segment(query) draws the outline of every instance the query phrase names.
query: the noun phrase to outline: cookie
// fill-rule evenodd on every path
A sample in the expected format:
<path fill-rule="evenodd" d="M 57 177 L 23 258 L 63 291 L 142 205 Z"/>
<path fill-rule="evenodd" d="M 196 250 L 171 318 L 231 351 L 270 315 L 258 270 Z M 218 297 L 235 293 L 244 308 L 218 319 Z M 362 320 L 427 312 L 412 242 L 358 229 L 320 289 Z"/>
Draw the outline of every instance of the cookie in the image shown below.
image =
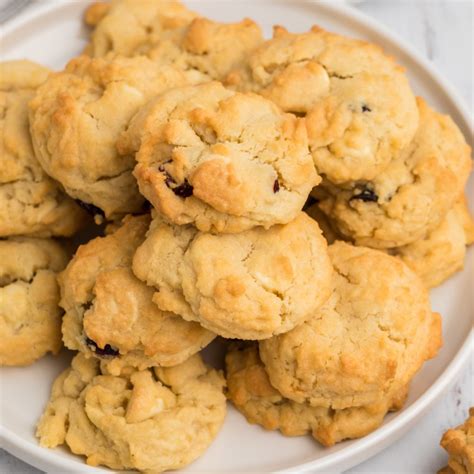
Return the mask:
<path fill-rule="evenodd" d="M 305 127 L 301 120 L 289 114 L 284 114 L 271 102 L 257 95 L 236 93 L 224 88 L 218 81 L 204 84 L 173 89 L 161 95 L 140 110 L 118 142 L 117 149 L 126 156 L 136 154 L 137 164 L 134 171 L 141 192 L 167 220 L 180 225 L 192 223 L 200 230 L 234 233 L 260 225 L 267 228 L 275 224 L 288 223 L 300 212 L 312 187 L 319 183 L 320 179 L 316 172 L 308 149 Z"/>
<path fill-rule="evenodd" d="M 327 252 L 326 243 L 317 224 L 304 213 L 300 213 L 294 221 L 285 225 L 276 225 L 267 230 L 257 228 L 236 234 L 213 234 L 197 231 L 193 226 L 177 226 L 169 225 L 157 218 L 152 223 L 145 242 L 138 248 L 133 260 L 133 270 L 137 278 L 158 289 L 152 300 L 164 311 L 170 311 L 190 321 L 197 321 L 206 328 L 224 337 L 243 339 L 262 339 L 288 331 L 308 318 L 329 296 L 332 286 L 332 269 Z"/>
<path fill-rule="evenodd" d="M 84 13 L 84 21 L 86 25 L 93 28 L 98 25 L 101 20 L 106 16 L 110 9 L 112 3 L 108 1 L 101 1 L 90 4 Z"/>
<path fill-rule="evenodd" d="M 223 80 L 230 71 L 239 66 L 246 60 L 247 56 L 263 42 L 261 29 L 255 22 L 248 18 L 236 23 L 223 23 L 204 18 L 195 18 L 187 27 L 168 38 L 164 38 L 151 46 L 147 54 L 151 59 L 163 65 L 170 64 L 186 70 L 195 70 L 207 75 L 210 79 Z"/>
<path fill-rule="evenodd" d="M 144 202 L 131 172 L 135 163 L 133 156 L 120 156 L 116 150 L 116 140 L 137 110 L 153 96 L 169 88 L 193 82 L 188 74 L 173 67 L 161 67 L 144 57 L 106 59 L 81 56 L 70 61 L 64 71 L 51 75 L 45 83 L 39 87 L 35 97 L 30 103 L 30 124 L 34 148 L 39 161 L 49 175 L 56 179 L 62 184 L 69 195 L 83 202 L 86 208 L 93 213 L 111 218 L 116 216 L 139 211 Z"/>
<path fill-rule="evenodd" d="M 441 320 L 439 315 L 431 310 L 427 291 L 419 278 L 399 259 L 373 249 L 352 246 L 343 242 L 337 242 L 328 249 L 336 273 L 334 290 L 328 301 L 305 322 L 288 333 L 260 342 L 260 354 L 272 384 L 285 397 L 300 403 L 339 409 L 371 405 L 389 399 L 405 387 L 427 359 L 434 357 L 441 343 Z"/>
<path fill-rule="evenodd" d="M 28 103 L 34 95 L 36 88 L 47 79 L 50 71 L 42 66 L 28 61 L 0 61 L 0 237 L 6 237 L 16 235 L 32 235 L 44 237 L 57 236 L 71 236 L 84 224 L 85 213 L 64 193 L 59 184 L 47 176 L 38 162 L 33 150 L 29 131 L 28 114 Z"/>
<path fill-rule="evenodd" d="M 236 23 L 223 23 L 200 17 L 177 1 L 119 0 L 112 3 L 106 8 L 101 5 L 94 4 L 86 11 L 86 22 L 95 28 L 91 36 L 91 41 L 85 52 L 95 57 L 118 54 L 128 56 L 134 56 L 138 54 L 145 54 L 158 64 L 165 65 L 173 65 L 182 69 L 198 71 L 213 79 L 221 79 L 244 61 L 250 52 L 263 42 L 261 30 L 257 24 L 248 18 Z"/>
<path fill-rule="evenodd" d="M 438 286 L 455 273 L 463 268 L 466 251 L 466 247 L 474 242 L 474 221 L 470 215 L 465 197 L 461 197 L 447 214 L 439 226 L 427 234 L 424 238 L 404 246 L 387 249 L 388 253 L 402 259 L 422 280 L 429 289 Z M 329 245 L 338 240 L 342 240 L 342 236 L 338 232 L 331 220 L 320 209 L 318 203 L 313 203 L 303 209 L 311 217 L 317 221 Z"/>
<path fill-rule="evenodd" d="M 439 226 L 428 234 L 425 238 L 402 247 L 393 249 L 392 254 L 400 257 L 413 271 L 419 275 L 427 287 L 435 287 L 463 268 L 466 251 L 466 246 L 474 243 L 474 221 L 470 215 L 465 198 L 463 196 L 448 213 Z"/>
<path fill-rule="evenodd" d="M 57 378 L 53 386 L 50 400 L 38 424 L 36 434 L 42 446 L 52 448 L 65 443 L 73 453 L 86 457 L 87 464 L 94 466 L 102 465 L 115 469 L 134 469 L 147 472 L 159 472 L 180 468 L 192 462 L 204 452 L 215 438 L 224 421 L 226 410 L 226 403 L 223 388 L 225 381 L 220 373 L 206 366 L 197 354 L 182 364 L 171 368 L 156 368 L 139 371 L 131 369 L 124 371 L 118 376 L 110 375 L 97 359 L 89 358 L 80 353 L 72 360 L 72 365 Z"/>
<path fill-rule="evenodd" d="M 66 266 L 68 255 L 60 244 L 50 239 L 45 239 L 22 237 L 13 237 L 0 241 L 0 340 L 0 365 L 19 366 L 31 364 L 48 352 L 58 353 L 61 347 L 61 317 L 63 313 L 59 305 L 59 289 L 56 279 L 57 273 Z"/>
<path fill-rule="evenodd" d="M 130 56 L 146 52 L 151 45 L 180 33 L 198 15 L 185 7 L 180 1 L 172 0 L 115 0 L 107 3 L 100 2 L 91 4 L 85 12 L 85 20 L 88 25 L 94 28 L 91 35 L 90 42 L 86 48 L 85 53 L 93 57 L 102 57 L 110 54 Z"/>
<path fill-rule="evenodd" d="M 474 473 L 474 407 L 469 408 L 469 416 L 465 423 L 444 433 L 440 445 L 446 450 L 449 455 L 448 466 L 438 472 L 438 474 L 470 474 Z"/>
<path fill-rule="evenodd" d="M 260 359 L 257 345 L 232 344 L 226 356 L 226 374 L 228 390 L 228 397 L 234 405 L 246 418 L 251 423 L 258 424 L 268 430 L 280 430 L 285 436 L 299 436 L 311 433 L 314 438 L 325 446 L 331 446 L 338 442 L 348 439 L 358 438 L 368 434 L 380 426 L 387 412 L 400 409 L 403 405 L 406 398 L 407 388 L 402 389 L 400 393 L 378 403 L 372 405 L 353 408 L 335 409 L 320 406 L 314 407 L 306 403 L 298 403 L 283 397 L 270 383 L 268 376 Z"/>
<path fill-rule="evenodd" d="M 377 248 L 400 247 L 424 238 L 426 234 L 439 226 L 447 213 L 462 193 L 471 169 L 470 149 L 459 129 L 450 118 L 435 111 L 419 97 L 420 125 L 413 142 L 379 175 L 370 181 L 354 181 L 343 186 L 337 186 L 325 181 L 322 187 L 316 188 L 315 192 L 320 200 L 320 208 L 330 217 L 340 233 L 357 244 Z"/>
<path fill-rule="evenodd" d="M 181 363 L 212 341 L 215 335 L 194 322 L 187 322 L 177 315 L 161 311 L 152 301 L 154 290 L 136 278 L 131 269 L 133 255 L 138 246 L 143 242 L 150 220 L 148 215 L 137 217 L 127 217 L 119 228 L 105 237 L 99 237 L 80 247 L 59 279 L 61 290 L 61 305 L 65 311 L 62 328 L 64 344 L 70 349 L 78 350 L 89 356 L 98 357 L 106 361 L 108 371 L 117 376 L 123 367 L 132 366 L 141 370 L 154 366 L 172 366 Z"/>
<path fill-rule="evenodd" d="M 377 46 L 361 41 L 341 36 L 316 27 L 305 33 L 293 34 L 281 27 L 275 27 L 273 39 L 266 42 L 249 55 L 248 62 L 227 76 L 226 83 L 243 91 L 254 91 L 272 100 L 284 110 L 304 116 L 308 131 L 310 147 L 318 172 L 334 183 L 375 178 L 401 149 L 409 144 L 415 134 L 418 123 L 418 113 L 415 99 L 403 70 Z"/>

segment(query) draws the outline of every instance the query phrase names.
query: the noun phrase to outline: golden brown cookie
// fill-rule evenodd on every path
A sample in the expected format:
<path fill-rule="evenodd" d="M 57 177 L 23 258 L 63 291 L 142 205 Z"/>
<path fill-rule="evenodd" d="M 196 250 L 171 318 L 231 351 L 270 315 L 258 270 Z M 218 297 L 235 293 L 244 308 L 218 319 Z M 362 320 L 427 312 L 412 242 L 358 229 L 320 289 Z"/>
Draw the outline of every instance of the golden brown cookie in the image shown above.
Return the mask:
<path fill-rule="evenodd" d="M 312 187 L 320 182 L 309 153 L 305 128 L 301 120 L 289 114 L 284 114 L 271 102 L 254 94 L 242 94 L 226 89 L 218 81 L 199 85 L 173 89 L 159 96 L 140 110 L 118 142 L 118 150 L 126 156 L 136 153 L 137 166 L 134 171 L 141 192 L 167 220 L 180 225 L 192 223 L 202 231 L 237 232 L 259 225 L 267 228 L 275 224 L 289 223 L 300 212 Z"/>
<path fill-rule="evenodd" d="M 435 111 L 426 104 L 423 99 L 418 98 L 418 105 L 420 113 L 420 125 L 414 139 L 384 171 L 370 181 L 353 181 L 343 186 L 336 186 L 328 182 L 323 182 L 323 186 L 315 189 L 321 208 L 331 219 L 341 233 L 358 244 L 376 248 L 386 248 L 399 247 L 424 238 L 426 234 L 437 227 L 462 193 L 471 169 L 470 149 L 459 129 L 450 118 Z"/>
<path fill-rule="evenodd" d="M 86 208 L 95 214 L 104 215 L 109 218 L 140 210 L 143 201 L 131 172 L 135 163 L 133 156 L 122 156 L 117 153 L 116 141 L 132 116 L 153 96 L 169 88 L 188 84 L 194 81 L 189 74 L 172 67 L 161 67 L 144 57 L 104 59 L 81 56 L 69 62 L 64 71 L 51 75 L 39 89 L 30 104 L 30 124 L 34 148 L 39 161 L 46 171 L 63 185 L 68 194 L 84 203 Z"/>
<path fill-rule="evenodd" d="M 422 239 L 402 247 L 392 249 L 392 254 L 398 256 L 416 273 L 420 276 L 427 287 L 435 287 L 463 268 L 466 251 L 466 246 L 474 243 L 474 222 L 469 212 L 464 195 L 447 214 L 441 224 Z"/>
<path fill-rule="evenodd" d="M 241 65 L 252 51 L 263 42 L 261 29 L 255 22 L 248 18 L 236 23 L 223 23 L 204 18 L 195 18 L 187 27 L 167 38 L 164 38 L 151 46 L 147 54 L 151 59 L 162 65 L 171 64 L 182 69 L 199 71 L 212 79 L 221 80 L 233 69 Z"/>
<path fill-rule="evenodd" d="M 289 332 L 260 342 L 260 355 L 273 385 L 286 397 L 300 403 L 339 409 L 371 405 L 391 398 L 407 385 L 426 360 L 435 356 L 441 344 L 441 320 L 439 315 L 431 311 L 428 293 L 420 279 L 399 259 L 369 248 L 357 247 L 339 241 L 329 247 L 329 252 L 335 271 L 335 287 L 332 295 L 326 303 L 316 311 L 310 319 Z"/>
<path fill-rule="evenodd" d="M 87 464 L 94 466 L 103 465 L 114 469 L 135 469 L 146 472 L 159 472 L 180 468 L 190 463 L 203 454 L 215 438 L 224 421 L 226 410 L 226 403 L 223 389 L 225 382 L 221 374 L 203 363 L 199 355 L 195 355 L 182 364 L 171 368 L 156 368 L 140 371 L 129 369 L 116 376 L 110 375 L 96 358 L 87 359 L 81 352 L 72 360 L 72 365 L 57 378 L 53 386 L 50 400 L 38 424 L 36 434 L 42 446 L 52 448 L 65 443 L 72 452 L 86 457 Z"/>
<path fill-rule="evenodd" d="M 465 423 L 444 433 L 440 445 L 446 450 L 449 455 L 448 466 L 438 472 L 441 474 L 474 474 L 474 407 L 469 408 L 469 416 Z"/>
<path fill-rule="evenodd" d="M 95 57 L 115 55 L 136 56 L 144 53 L 159 65 L 172 65 L 186 71 L 198 71 L 212 79 L 222 79 L 234 68 L 240 65 L 255 48 L 264 41 L 258 24 L 247 18 L 237 23 L 223 23 L 204 18 L 186 8 L 181 2 L 173 0 L 115 0 L 106 7 L 100 4 L 94 4 L 86 11 L 86 22 L 95 28 L 85 52 Z"/>
<path fill-rule="evenodd" d="M 153 300 L 162 310 L 175 313 L 190 321 L 197 321 L 206 328 L 224 337 L 243 339 L 262 339 L 288 331 L 308 318 L 327 300 L 332 288 L 332 269 L 327 252 L 327 245 L 316 222 L 301 212 L 295 220 L 285 225 L 276 225 L 267 230 L 257 228 L 236 234 L 214 234 L 197 231 L 193 226 L 177 226 L 169 225 L 157 218 L 153 221 L 144 243 L 138 248 L 133 261 L 133 271 L 138 278 L 157 289 Z"/>
<path fill-rule="evenodd" d="M 432 230 L 423 238 L 405 246 L 390 248 L 387 252 L 402 259 L 423 281 L 428 288 L 437 287 L 455 273 L 463 269 L 466 252 L 466 247 L 474 243 L 474 221 L 470 214 L 464 195 L 446 215 L 439 226 Z M 342 239 L 331 219 L 321 211 L 318 204 L 314 203 L 304 209 L 307 214 L 318 222 L 324 236 L 329 244 Z"/>
<path fill-rule="evenodd" d="M 59 184 L 52 180 L 42 169 L 33 151 L 29 130 L 28 113 L 28 103 L 33 97 L 38 86 L 44 82 L 50 73 L 48 69 L 29 61 L 7 61 L 0 63 L 0 236 L 5 237 L 15 235 L 32 235 L 44 237 L 55 236 L 70 236 L 82 226 L 86 217 L 84 212 L 64 193 Z"/>
<path fill-rule="evenodd" d="M 138 246 L 143 242 L 150 220 L 148 215 L 137 217 L 128 216 L 118 229 L 104 237 L 99 237 L 80 247 L 59 279 L 61 290 L 61 305 L 65 310 L 62 329 L 64 342 L 67 347 L 104 360 L 110 373 L 117 375 L 123 367 L 132 366 L 141 370 L 153 366 L 172 366 L 181 363 L 212 341 L 215 335 L 194 322 L 188 322 L 175 314 L 162 311 L 152 301 L 154 290 L 136 278 L 131 269 L 133 255 Z"/>
<path fill-rule="evenodd" d="M 252 53 L 242 67 L 229 74 L 226 83 L 244 91 L 255 91 L 272 100 L 285 110 L 304 116 L 308 131 L 310 147 L 318 172 L 333 182 L 338 183 L 362 179 L 372 179 L 383 170 L 397 153 L 412 140 L 418 124 L 418 114 L 415 99 L 403 70 L 377 46 L 329 32 L 314 26 L 309 32 L 294 34 L 281 27 L 275 27 L 273 39 L 265 42 Z"/>
<path fill-rule="evenodd" d="M 60 244 L 50 239 L 44 239 L 20 237 L 14 237 L 0 241 L 0 365 L 29 365 L 50 351 L 55 354 L 61 349 L 61 318 L 63 313 L 59 305 L 59 288 L 56 280 L 57 274 L 66 266 L 68 255 Z"/>
<path fill-rule="evenodd" d="M 90 4 L 84 13 L 84 21 L 87 25 L 91 27 L 95 27 L 104 17 L 108 13 L 112 3 L 108 1 L 101 1 Z"/>
<path fill-rule="evenodd" d="M 94 28 L 92 33 L 90 42 L 85 51 L 88 54 L 94 57 L 101 57 L 111 54 L 130 56 L 146 52 L 151 45 L 180 33 L 198 15 L 185 7 L 179 0 L 113 0 L 107 3 L 101 2 L 94 3 L 87 8 L 85 15 L 85 22 Z"/>
<path fill-rule="evenodd" d="M 232 343 L 226 356 L 226 373 L 229 398 L 237 409 L 246 417 L 249 422 L 258 424 L 268 430 L 280 430 L 285 436 L 300 436 L 310 432 L 317 441 L 326 446 L 330 446 L 346 439 L 358 438 L 368 434 L 380 426 L 387 412 L 400 409 L 403 405 L 406 398 L 407 388 L 402 389 L 397 395 L 372 405 L 353 408 L 335 409 L 319 406 L 314 407 L 306 403 L 298 403 L 283 397 L 270 383 L 268 376 L 258 354 L 258 346 L 254 344 L 238 344 Z"/>

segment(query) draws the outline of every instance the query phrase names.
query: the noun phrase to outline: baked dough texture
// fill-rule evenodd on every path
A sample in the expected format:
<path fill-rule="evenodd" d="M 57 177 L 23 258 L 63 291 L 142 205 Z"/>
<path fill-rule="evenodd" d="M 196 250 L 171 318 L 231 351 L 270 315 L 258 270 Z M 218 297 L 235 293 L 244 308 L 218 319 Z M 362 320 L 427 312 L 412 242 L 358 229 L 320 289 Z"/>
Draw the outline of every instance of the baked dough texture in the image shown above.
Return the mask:
<path fill-rule="evenodd" d="M 26 60 L 0 62 L 0 238 L 16 235 L 31 235 L 44 237 L 57 236 L 71 236 L 84 224 L 85 213 L 64 193 L 59 184 L 46 175 L 35 157 L 31 142 L 28 118 L 28 103 L 34 95 L 36 88 L 45 81 L 50 72 L 47 68 Z"/>
<path fill-rule="evenodd" d="M 287 333 L 260 342 L 260 354 L 272 383 L 284 396 L 297 402 L 337 409 L 366 406 L 389 399 L 405 387 L 427 359 L 434 357 L 441 344 L 441 322 L 440 315 L 431 311 L 428 293 L 420 279 L 401 260 L 376 250 L 353 246 L 339 241 L 329 247 L 329 253 L 336 273 L 334 291 L 329 300 L 304 323 Z"/>
<path fill-rule="evenodd" d="M 171 226 L 156 218 L 152 223 L 145 242 L 138 248 L 133 261 L 133 270 L 137 278 L 158 289 L 152 300 L 163 310 L 175 313 L 190 321 L 197 321 L 206 328 L 224 337 L 243 339 L 262 339 L 288 331 L 308 318 L 327 300 L 332 288 L 332 267 L 328 256 L 326 243 L 317 224 L 304 213 L 300 213 L 296 219 L 285 225 L 276 225 L 267 230 L 257 228 L 236 234 L 213 234 L 197 231 L 193 226 Z"/>
<path fill-rule="evenodd" d="M 95 57 L 101 57 L 112 54 L 127 56 L 143 53 L 153 44 L 176 35 L 198 15 L 185 7 L 181 2 L 172 0 L 114 0 L 108 3 L 100 2 L 90 5 L 86 11 L 85 20 L 88 25 L 93 27 L 90 42 L 86 48 L 85 53 Z"/>
<path fill-rule="evenodd" d="M 282 396 L 271 384 L 258 353 L 258 346 L 254 344 L 242 343 L 238 344 L 232 343 L 226 355 L 226 372 L 228 391 L 228 397 L 234 405 L 246 418 L 251 423 L 258 424 L 268 430 L 280 430 L 285 436 L 299 436 L 309 433 L 318 441 L 325 446 L 331 446 L 338 442 L 348 439 L 358 438 L 366 435 L 373 431 L 381 425 L 387 412 L 402 408 L 407 394 L 407 388 L 402 389 L 400 393 L 372 405 L 352 408 L 336 409 L 318 406 L 314 407 L 306 403 L 298 403 Z"/>
<path fill-rule="evenodd" d="M 51 75 L 45 83 L 40 86 L 34 98 L 30 103 L 30 125 L 34 148 L 38 159 L 47 173 L 61 183 L 69 195 L 85 203 L 93 213 L 112 218 L 128 213 L 138 212 L 143 204 L 143 197 L 139 194 L 136 182 L 131 173 L 135 163 L 133 156 L 122 156 L 117 153 L 116 141 L 134 114 L 152 97 L 167 89 L 192 83 L 198 78 L 172 67 L 161 67 L 144 57 L 103 59 L 81 56 L 70 61 L 64 71 Z"/>
<path fill-rule="evenodd" d="M 393 249 L 393 254 L 398 256 L 416 273 L 420 276 L 427 287 L 431 288 L 439 285 L 455 273 L 463 268 L 466 254 L 466 246 L 474 243 L 474 221 L 470 214 L 464 195 L 448 213 L 440 225 L 428 234 L 425 238 L 402 247 Z"/>
<path fill-rule="evenodd" d="M 469 416 L 465 423 L 444 433 L 440 445 L 446 450 L 449 455 L 448 465 L 437 473 L 440 474 L 474 474 L 474 407 L 469 408 Z"/>
<path fill-rule="evenodd" d="M 44 239 L 24 237 L 13 237 L 0 241 L 0 365 L 15 366 L 29 365 L 48 352 L 58 353 L 61 347 L 61 317 L 63 312 L 59 306 L 59 289 L 56 279 L 57 273 L 63 269 L 67 263 L 68 255 L 60 244 L 50 239 Z"/>
<path fill-rule="evenodd" d="M 235 23 L 224 23 L 211 20 L 207 18 L 196 18 L 184 29 L 170 38 L 162 40 L 151 46 L 147 54 L 152 60 L 164 65 L 170 64 L 188 71 L 196 70 L 206 75 L 211 79 L 222 80 L 233 69 L 241 65 L 252 51 L 263 42 L 263 38 L 260 27 L 252 20 L 247 18 Z"/>
<path fill-rule="evenodd" d="M 439 285 L 464 267 L 464 261 L 466 254 L 466 247 L 474 243 L 474 222 L 468 207 L 466 197 L 462 196 L 448 212 L 438 227 L 428 233 L 424 238 L 404 246 L 387 249 L 387 253 L 401 258 L 422 280 L 429 289 Z M 329 217 L 322 212 L 316 202 L 303 209 L 307 214 L 317 221 L 329 245 L 338 240 L 342 240 L 342 237 Z"/>
<path fill-rule="evenodd" d="M 202 455 L 215 438 L 224 421 L 226 410 L 226 403 L 223 389 L 225 382 L 222 374 L 206 366 L 197 354 L 182 364 L 171 368 L 156 368 L 140 371 L 129 369 L 116 376 L 110 375 L 96 358 L 88 358 L 80 353 L 72 360 L 72 365 L 57 378 L 53 386 L 50 400 L 38 424 L 36 434 L 42 446 L 52 448 L 65 443 L 73 453 L 85 456 L 88 464 L 94 466 L 103 465 L 115 469 L 135 469 L 145 472 L 159 472 L 183 467 Z"/>
<path fill-rule="evenodd" d="M 152 301 L 154 290 L 136 278 L 131 269 L 133 254 L 143 241 L 150 222 L 149 215 L 137 217 L 127 216 L 119 228 L 107 236 L 94 239 L 80 247 L 59 279 L 61 290 L 61 305 L 65 310 L 62 329 L 64 342 L 69 349 L 82 351 L 87 357 L 95 356 L 102 359 L 110 373 L 118 375 L 124 366 L 133 366 L 141 370 L 154 366 L 172 366 L 183 362 L 213 340 L 215 335 L 194 322 L 187 322 L 178 315 L 162 311 Z"/>
<path fill-rule="evenodd" d="M 137 165 L 134 171 L 141 192 L 166 219 L 180 225 L 193 223 L 199 230 L 236 233 L 258 225 L 267 228 L 275 224 L 288 223 L 300 212 L 312 187 L 320 182 L 309 153 L 306 132 L 303 122 L 291 114 L 284 114 L 271 102 L 254 94 L 242 94 L 226 89 L 218 81 L 199 85 L 173 89 L 159 96 L 140 110 L 118 142 L 118 150 L 126 156 L 136 154 Z"/>
<path fill-rule="evenodd" d="M 204 18 L 186 8 L 181 2 L 162 0 L 119 0 L 111 2 L 108 8 L 95 4 L 90 7 L 86 15 L 86 22 L 95 28 L 85 52 L 95 57 L 118 55 L 132 56 L 144 54 L 160 65 L 172 65 L 184 70 L 197 71 L 212 79 L 221 79 L 244 61 L 250 52 L 263 42 L 261 29 L 255 22 L 247 18 L 237 23 L 223 23 Z"/>
<path fill-rule="evenodd" d="M 462 193 L 472 167 L 469 148 L 461 132 L 450 117 L 441 114 L 429 107 L 423 99 L 418 98 L 418 105 L 420 113 L 420 126 L 411 144 L 399 154 L 381 174 L 369 181 L 354 181 L 343 186 L 336 186 L 328 182 L 323 182 L 323 186 L 313 191 L 320 200 L 320 207 L 333 221 L 339 230 L 346 238 L 353 239 L 357 244 L 377 248 L 388 248 L 399 247 L 424 238 L 427 233 L 437 228 Z"/>
<path fill-rule="evenodd" d="M 329 32 L 315 26 L 309 32 L 294 34 L 281 27 L 275 27 L 273 39 L 265 42 L 249 55 L 248 61 L 227 76 L 226 83 L 241 90 L 257 92 L 272 100 L 284 110 L 305 116 L 308 131 L 310 147 L 318 172 L 333 182 L 338 183 L 362 179 L 372 179 L 386 167 L 399 150 L 408 145 L 414 136 L 418 123 L 418 114 L 415 98 L 403 70 L 377 46 Z"/>

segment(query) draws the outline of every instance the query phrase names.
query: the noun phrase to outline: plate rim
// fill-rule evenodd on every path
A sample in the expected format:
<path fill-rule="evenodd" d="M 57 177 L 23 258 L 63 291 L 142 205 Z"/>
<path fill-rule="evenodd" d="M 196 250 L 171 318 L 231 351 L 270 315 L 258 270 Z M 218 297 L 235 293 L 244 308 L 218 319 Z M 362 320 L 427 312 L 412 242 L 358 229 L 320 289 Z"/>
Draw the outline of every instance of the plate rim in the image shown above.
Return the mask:
<path fill-rule="evenodd" d="M 468 362 L 470 357 L 474 352 L 474 328 L 471 328 L 455 355 L 433 384 L 415 401 L 408 407 L 401 410 L 397 416 L 370 434 L 356 441 L 347 448 L 328 455 L 322 459 L 317 459 L 274 471 L 281 473 L 319 471 L 336 469 L 340 472 L 356 465 L 373 456 L 403 436 L 408 429 L 415 424 L 448 389 Z M 415 49 L 406 41 L 383 24 L 343 2 L 327 0 L 293 0 L 295 4 L 325 9 L 328 13 L 343 17 L 378 35 L 392 47 L 398 48 L 438 85 L 457 111 L 465 126 L 472 134 L 474 119 L 455 88 L 430 61 Z M 14 456 L 37 468 L 46 470 L 57 469 L 70 473 L 89 472 L 104 472 L 104 468 L 96 468 L 83 463 L 81 468 L 76 468 L 69 459 L 57 456 L 54 451 L 42 448 L 39 444 L 35 445 L 0 424 L 0 446 Z M 65 3 L 48 0 L 42 4 L 33 5 L 2 25 L 2 36 L 9 35 L 29 22 L 54 10 L 64 8 Z M 292 3 L 292 0 L 257 0 L 260 3 Z"/>

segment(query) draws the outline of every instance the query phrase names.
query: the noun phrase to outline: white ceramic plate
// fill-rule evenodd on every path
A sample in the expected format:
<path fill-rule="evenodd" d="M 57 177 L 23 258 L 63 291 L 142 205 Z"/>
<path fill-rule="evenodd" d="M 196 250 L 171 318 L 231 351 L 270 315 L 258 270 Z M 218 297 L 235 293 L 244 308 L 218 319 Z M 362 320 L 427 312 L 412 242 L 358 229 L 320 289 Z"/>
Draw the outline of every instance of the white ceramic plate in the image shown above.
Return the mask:
<path fill-rule="evenodd" d="M 328 472 L 340 472 L 365 460 L 393 442 L 409 429 L 448 387 L 471 354 L 473 306 L 472 302 L 473 254 L 471 250 L 466 269 L 432 292 L 433 307 L 443 315 L 444 346 L 437 358 L 425 365 L 412 384 L 409 400 L 402 411 L 388 416 L 383 426 L 363 439 L 342 443 L 329 449 L 321 447 L 309 437 L 287 438 L 275 432 L 267 432 L 257 426 L 247 424 L 244 418 L 230 406 L 225 425 L 217 439 L 204 456 L 188 468 L 187 472 L 267 472 L 271 471 Z M 469 113 L 464 109 L 453 90 L 433 69 L 428 63 L 391 34 L 373 21 L 343 5 L 289 1 L 243 1 L 204 0 L 191 3 L 191 7 L 208 16 L 223 21 L 234 21 L 248 15 L 262 25 L 268 37 L 273 24 L 283 24 L 293 31 L 304 31 L 315 23 L 340 33 L 367 39 L 379 44 L 408 68 L 414 89 L 440 110 L 450 114 L 463 130 L 466 136 L 470 137 Z M 34 426 L 48 398 L 52 381 L 68 363 L 71 355 L 64 355 L 58 358 L 47 357 L 27 368 L 1 368 L 0 434 L 4 448 L 29 463 L 49 472 L 67 473 L 102 472 L 107 470 L 85 466 L 82 458 L 71 455 L 66 449 L 47 450 L 39 447 L 34 436 Z M 2 59 L 29 58 L 54 68 L 61 68 L 67 60 L 82 51 L 87 35 L 80 20 L 86 1 L 48 2 L 44 1 L 4 27 L 3 33 Z M 474 184 L 471 179 L 470 191 Z"/>

